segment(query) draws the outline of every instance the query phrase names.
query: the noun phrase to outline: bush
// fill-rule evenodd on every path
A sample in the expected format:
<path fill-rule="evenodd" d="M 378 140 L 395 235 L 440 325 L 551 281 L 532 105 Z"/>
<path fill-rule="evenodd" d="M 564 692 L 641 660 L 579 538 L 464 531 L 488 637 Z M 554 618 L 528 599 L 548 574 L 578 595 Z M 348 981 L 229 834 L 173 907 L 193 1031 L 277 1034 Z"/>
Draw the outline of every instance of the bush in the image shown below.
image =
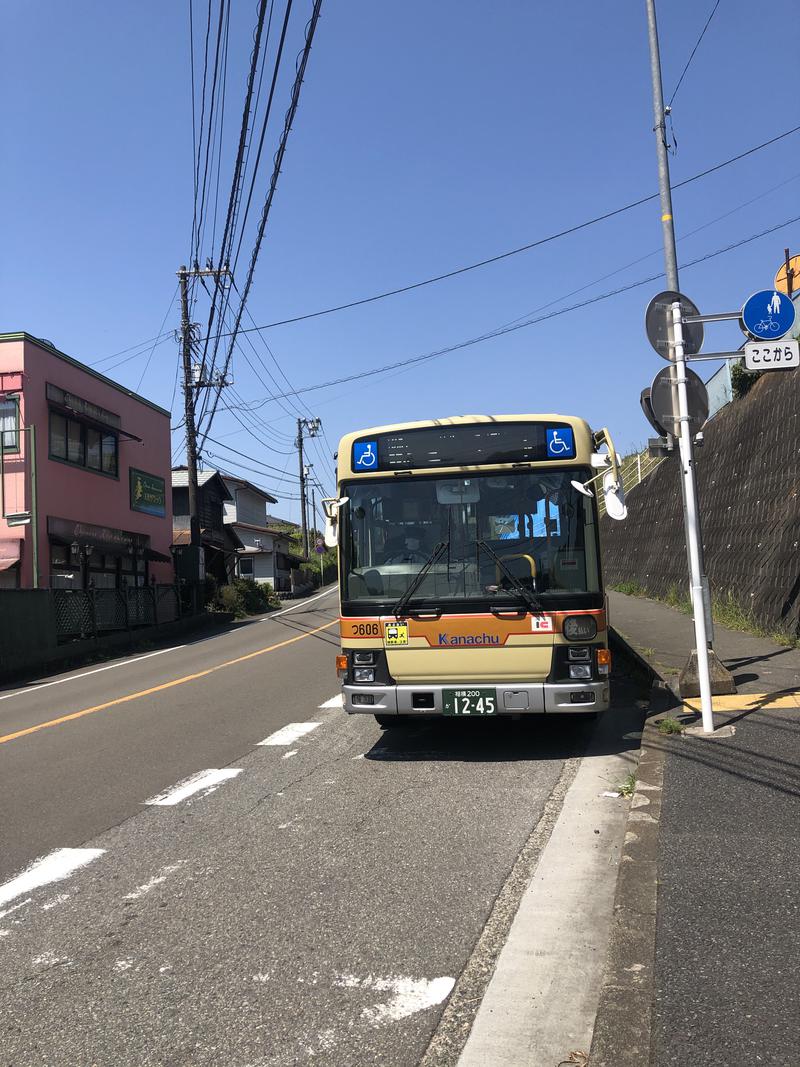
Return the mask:
<path fill-rule="evenodd" d="M 223 587 L 218 591 L 216 602 L 220 610 L 234 613 L 239 618 L 264 613 L 278 606 L 278 599 L 274 594 L 271 586 L 267 583 L 262 584 L 248 578 L 236 578 L 228 585 Z"/>
<path fill-rule="evenodd" d="M 734 399 L 739 400 L 743 398 L 749 391 L 761 375 L 761 372 L 755 372 L 747 371 L 742 362 L 736 362 L 731 365 L 731 382 Z"/>

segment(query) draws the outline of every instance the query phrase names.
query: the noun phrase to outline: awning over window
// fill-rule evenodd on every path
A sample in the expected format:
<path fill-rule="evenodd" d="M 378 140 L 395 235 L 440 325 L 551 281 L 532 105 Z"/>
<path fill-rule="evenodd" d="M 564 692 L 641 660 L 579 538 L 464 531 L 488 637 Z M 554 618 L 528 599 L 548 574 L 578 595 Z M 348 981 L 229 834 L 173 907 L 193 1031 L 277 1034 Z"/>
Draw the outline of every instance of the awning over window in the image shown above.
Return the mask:
<path fill-rule="evenodd" d="M 21 539 L 11 539 L 9 540 L 0 540 L 0 571 L 4 571 L 9 569 L 19 563 L 21 554 Z"/>
<path fill-rule="evenodd" d="M 161 562 L 172 563 L 172 557 L 151 548 L 147 548 L 144 554 L 146 560 L 153 562 Z"/>

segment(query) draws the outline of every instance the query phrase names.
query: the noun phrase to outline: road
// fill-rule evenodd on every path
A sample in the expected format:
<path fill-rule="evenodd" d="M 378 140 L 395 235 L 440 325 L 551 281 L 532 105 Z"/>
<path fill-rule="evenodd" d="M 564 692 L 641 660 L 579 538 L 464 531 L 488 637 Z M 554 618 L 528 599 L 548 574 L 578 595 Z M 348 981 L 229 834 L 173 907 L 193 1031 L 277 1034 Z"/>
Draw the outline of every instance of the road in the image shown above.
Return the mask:
<path fill-rule="evenodd" d="M 411 729 L 381 731 L 371 717 L 347 717 L 335 700 L 336 598 L 330 593 L 288 611 L 185 645 L 0 694 L 0 1065 L 222 1065 L 259 1067 L 455 1064 L 520 900 L 584 753 L 637 747 L 621 737 L 638 721 L 633 689 L 620 682 L 615 706 L 601 731 L 566 720 L 421 723 Z"/>

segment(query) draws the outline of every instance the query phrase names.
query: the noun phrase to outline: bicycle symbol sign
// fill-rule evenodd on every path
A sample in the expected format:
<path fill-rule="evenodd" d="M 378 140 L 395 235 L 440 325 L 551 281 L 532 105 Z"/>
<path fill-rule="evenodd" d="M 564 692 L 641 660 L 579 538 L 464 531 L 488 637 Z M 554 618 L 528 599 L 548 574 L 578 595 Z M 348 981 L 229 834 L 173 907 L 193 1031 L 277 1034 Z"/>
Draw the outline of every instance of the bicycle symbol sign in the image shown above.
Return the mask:
<path fill-rule="evenodd" d="M 561 427 L 559 428 L 547 428 L 546 432 L 547 454 L 548 458 L 574 458 L 575 452 L 573 430 L 568 427 Z"/>
<path fill-rule="evenodd" d="M 377 450 L 377 442 L 373 440 L 355 442 L 353 446 L 353 471 L 376 469 L 378 463 Z"/>
<path fill-rule="evenodd" d="M 795 306 L 789 297 L 775 290 L 764 290 L 753 294 L 747 301 L 742 309 L 742 320 L 745 331 L 755 338 L 763 340 L 774 340 L 786 334 L 795 323 Z"/>

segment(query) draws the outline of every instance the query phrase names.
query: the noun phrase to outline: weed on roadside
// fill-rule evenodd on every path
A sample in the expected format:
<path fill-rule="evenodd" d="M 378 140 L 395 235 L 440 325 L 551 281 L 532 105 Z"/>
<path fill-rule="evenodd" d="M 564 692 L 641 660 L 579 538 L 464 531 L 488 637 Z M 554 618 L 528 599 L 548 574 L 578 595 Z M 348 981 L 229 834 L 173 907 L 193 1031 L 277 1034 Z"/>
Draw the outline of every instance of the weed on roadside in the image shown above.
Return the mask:
<path fill-rule="evenodd" d="M 657 726 L 659 733 L 664 735 L 679 734 L 683 733 L 685 727 L 678 720 L 673 717 L 668 716 L 658 721 Z"/>
<path fill-rule="evenodd" d="M 636 782 L 636 776 L 634 772 L 630 772 L 621 784 L 616 787 L 623 797 L 630 797 L 635 790 Z"/>

